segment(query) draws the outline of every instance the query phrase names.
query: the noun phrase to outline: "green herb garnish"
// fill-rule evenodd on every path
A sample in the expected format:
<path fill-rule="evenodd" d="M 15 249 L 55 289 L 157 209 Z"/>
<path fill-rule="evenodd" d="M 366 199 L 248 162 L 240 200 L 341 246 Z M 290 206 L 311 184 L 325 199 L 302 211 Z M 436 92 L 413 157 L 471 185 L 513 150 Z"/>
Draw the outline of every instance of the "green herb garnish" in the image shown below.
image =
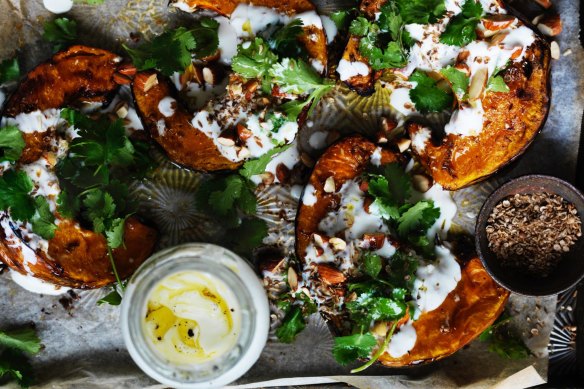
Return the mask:
<path fill-rule="evenodd" d="M 19 159 L 26 144 L 25 143 L 24 138 L 20 130 L 15 126 L 8 126 L 0 128 L 0 162 L 8 161 L 13 163 Z"/>
<path fill-rule="evenodd" d="M 165 75 L 170 76 L 175 72 L 183 73 L 186 68 L 192 63 L 192 57 L 201 58 L 211 55 L 217 51 L 218 45 L 218 22 L 213 19 L 205 17 L 200 19 L 194 27 L 189 29 L 182 27 L 172 30 L 167 31 L 148 42 L 142 44 L 135 48 L 130 48 L 124 44 L 123 46 L 130 56 L 134 64 L 139 70 L 156 69 Z"/>
<path fill-rule="evenodd" d="M 17 382 L 21 387 L 26 388 L 33 384 L 34 378 L 34 373 L 26 354 L 35 356 L 41 349 L 40 340 L 33 329 L 29 328 L 10 331 L 0 331 L 0 346 L 7 348 L 0 353 L 0 379 L 8 375 Z"/>
<path fill-rule="evenodd" d="M 447 26 L 445 31 L 440 35 L 440 42 L 453 46 L 464 46 L 477 39 L 476 31 L 476 27 L 483 13 L 483 7 L 479 1 L 471 0 L 466 0 L 462 7 L 462 12 L 451 19 Z"/>
<path fill-rule="evenodd" d="M 47 41 L 53 44 L 53 50 L 58 51 L 64 49 L 77 39 L 78 35 L 77 26 L 77 21 L 64 17 L 61 17 L 45 23 L 44 26 L 43 38 Z"/>
<path fill-rule="evenodd" d="M 520 337 L 510 328 L 509 323 L 512 317 L 505 311 L 500 317 L 479 336 L 479 340 L 488 343 L 489 351 L 496 353 L 503 358 L 515 360 L 527 358 L 532 353 Z"/>
<path fill-rule="evenodd" d="M 20 68 L 17 59 L 13 58 L 14 59 L 7 59 L 0 62 L 0 85 L 11 81 L 16 81 L 20 76 Z"/>
<path fill-rule="evenodd" d="M 419 70 L 417 70 L 410 76 L 409 81 L 418 83 L 414 88 L 410 90 L 409 95 L 417 110 L 422 113 L 439 112 L 451 108 L 453 103 L 453 95 L 437 86 L 437 82 L 425 73 Z"/>

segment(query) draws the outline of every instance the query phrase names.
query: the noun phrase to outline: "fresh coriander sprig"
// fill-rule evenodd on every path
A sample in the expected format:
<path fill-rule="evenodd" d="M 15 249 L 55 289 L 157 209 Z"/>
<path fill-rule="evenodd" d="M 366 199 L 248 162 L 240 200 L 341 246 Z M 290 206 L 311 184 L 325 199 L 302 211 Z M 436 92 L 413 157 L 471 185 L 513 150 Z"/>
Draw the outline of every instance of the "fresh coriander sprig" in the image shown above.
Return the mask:
<path fill-rule="evenodd" d="M 409 81 L 417 83 L 415 87 L 409 91 L 409 95 L 417 110 L 422 113 L 439 112 L 451 108 L 453 103 L 453 95 L 447 91 L 440 88 L 435 80 L 420 70 L 417 70 L 410 76 Z"/>
<path fill-rule="evenodd" d="M 57 172 L 62 190 L 57 200 L 58 212 L 64 216 L 81 220 L 91 225 L 94 232 L 104 235 L 107 245 L 107 252 L 118 287 L 98 303 L 119 304 L 124 287 L 117 270 L 113 256 L 113 249 L 123 246 L 123 238 L 126 219 L 134 212 L 127 204 L 128 186 L 130 179 L 143 177 L 153 166 L 146 149 L 139 141 L 131 140 L 126 134 L 121 120 L 111 121 L 106 118 L 91 119 L 78 111 L 71 109 L 63 109 L 60 116 L 77 129 L 80 136 L 71 141 L 69 154 L 57 164 Z"/>
<path fill-rule="evenodd" d="M 34 373 L 29 361 L 27 355 L 34 355 L 40 352 L 41 348 L 40 340 L 37 335 L 35 330 L 31 328 L 22 329 L 10 331 L 0 331 L 0 346 L 7 348 L 0 353 L 0 378 L 7 376 L 11 376 L 21 387 L 26 388 L 33 384 L 34 380 Z"/>
<path fill-rule="evenodd" d="M 466 0 L 462 7 L 462 11 L 451 19 L 445 30 L 440 37 L 440 42 L 453 46 L 464 46 L 477 39 L 476 28 L 484 11 L 480 1 L 472 0 Z"/>
<path fill-rule="evenodd" d="M 218 22 L 210 18 L 201 18 L 193 28 L 188 29 L 184 27 L 180 27 L 176 29 L 167 31 L 148 42 L 142 44 L 134 49 L 124 45 L 123 46 L 130 56 L 134 64 L 139 70 L 156 69 L 165 75 L 170 76 L 175 72 L 183 73 L 186 68 L 192 61 L 192 57 L 201 58 L 211 55 L 217 51 L 218 47 Z"/>
<path fill-rule="evenodd" d="M 77 39 L 78 35 L 77 28 L 77 23 L 75 20 L 64 17 L 45 22 L 44 27 L 43 38 L 47 41 L 53 44 L 53 50 L 58 51 L 64 49 Z"/>
<path fill-rule="evenodd" d="M 23 137 L 22 133 L 17 126 L 8 126 L 0 128 L 0 162 L 8 161 L 13 163 L 19 159 L 26 144 Z"/>
<path fill-rule="evenodd" d="M 13 58 L 14 59 L 7 59 L 0 62 L 0 84 L 3 84 L 9 82 L 18 80 L 20 76 L 20 68 L 17 59 Z"/>

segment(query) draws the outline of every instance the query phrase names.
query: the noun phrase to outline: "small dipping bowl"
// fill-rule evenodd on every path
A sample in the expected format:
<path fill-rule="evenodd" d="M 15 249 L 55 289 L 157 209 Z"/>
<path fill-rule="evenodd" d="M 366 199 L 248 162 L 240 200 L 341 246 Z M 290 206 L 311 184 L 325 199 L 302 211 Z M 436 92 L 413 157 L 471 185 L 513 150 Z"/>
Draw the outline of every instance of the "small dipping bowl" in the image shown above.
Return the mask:
<path fill-rule="evenodd" d="M 476 248 L 484 267 L 494 280 L 506 289 L 519 294 L 530 296 L 544 296 L 557 294 L 570 288 L 584 278 L 584 236 L 579 237 L 574 245 L 570 247 L 569 252 L 564 253 L 559 263 L 546 277 L 538 277 L 515 269 L 502 266 L 500 261 L 489 247 L 486 229 L 490 215 L 497 204 L 510 196 L 517 194 L 547 193 L 560 196 L 566 201 L 573 204 L 577 210 L 579 218 L 584 222 L 584 195 L 568 182 L 555 177 L 543 175 L 527 175 L 512 180 L 498 188 L 487 198 L 479 213 L 475 229 L 475 240 Z"/>
<path fill-rule="evenodd" d="M 121 307 L 121 324 L 123 337 L 131 357 L 146 374 L 165 385 L 178 388 L 213 388 L 225 386 L 242 376 L 258 359 L 266 343 L 269 329 L 269 309 L 267 296 L 259 278 L 245 260 L 227 249 L 212 244 L 190 243 L 160 251 L 143 263 L 130 280 L 126 288 Z"/>

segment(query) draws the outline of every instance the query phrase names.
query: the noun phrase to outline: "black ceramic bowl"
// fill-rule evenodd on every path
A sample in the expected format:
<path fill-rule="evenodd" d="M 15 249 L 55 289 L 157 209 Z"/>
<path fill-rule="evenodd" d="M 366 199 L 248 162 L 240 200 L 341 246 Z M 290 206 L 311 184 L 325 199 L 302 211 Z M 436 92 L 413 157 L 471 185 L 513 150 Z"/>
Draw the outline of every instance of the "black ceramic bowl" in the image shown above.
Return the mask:
<path fill-rule="evenodd" d="M 487 199 L 480 211 L 475 229 L 475 240 L 477 251 L 485 268 L 495 281 L 510 291 L 529 296 L 543 296 L 557 294 L 577 284 L 584 276 L 584 237 L 581 236 L 550 274 L 544 278 L 534 276 L 501 266 L 500 261 L 489 248 L 486 232 L 487 221 L 494 207 L 506 197 L 516 194 L 525 194 L 545 192 L 558 195 L 575 206 L 581 219 L 584 219 L 584 195 L 567 182 L 555 177 L 540 175 L 527 175 L 512 180 L 495 190 Z"/>

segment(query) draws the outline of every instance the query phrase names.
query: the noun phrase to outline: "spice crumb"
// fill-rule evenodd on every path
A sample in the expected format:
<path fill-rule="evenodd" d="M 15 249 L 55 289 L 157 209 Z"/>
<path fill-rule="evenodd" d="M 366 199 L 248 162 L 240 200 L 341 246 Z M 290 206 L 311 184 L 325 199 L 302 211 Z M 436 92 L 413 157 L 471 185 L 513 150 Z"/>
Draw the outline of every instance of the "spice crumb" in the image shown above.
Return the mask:
<path fill-rule="evenodd" d="M 522 270 L 534 275 L 544 277 L 550 274 L 562 258 L 576 242 L 581 235 L 581 220 L 574 205 L 568 202 L 559 196 L 547 193 L 534 193 L 532 194 L 518 194 L 508 197 L 497 204 L 490 215 L 485 229 L 490 248 L 501 261 L 503 266 Z"/>

